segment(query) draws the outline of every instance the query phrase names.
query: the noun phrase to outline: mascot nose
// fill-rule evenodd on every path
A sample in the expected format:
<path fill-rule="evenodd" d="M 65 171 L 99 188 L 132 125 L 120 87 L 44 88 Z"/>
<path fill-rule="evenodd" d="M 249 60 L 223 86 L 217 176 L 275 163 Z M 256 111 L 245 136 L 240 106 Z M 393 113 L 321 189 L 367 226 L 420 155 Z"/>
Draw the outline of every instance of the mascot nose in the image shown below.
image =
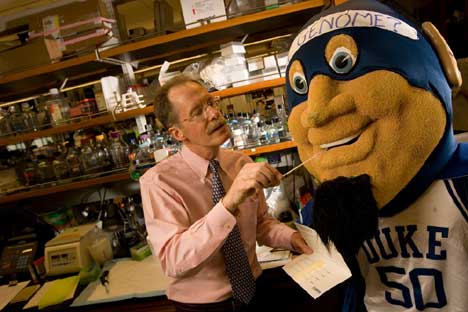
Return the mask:
<path fill-rule="evenodd" d="M 304 112 L 305 114 L 305 124 L 309 127 L 320 127 L 338 117 L 349 113 L 355 111 L 356 107 L 352 96 L 349 94 L 343 92 L 343 85 L 347 82 L 336 81 L 325 75 L 318 75 L 311 80 L 308 94 L 307 107 Z"/>

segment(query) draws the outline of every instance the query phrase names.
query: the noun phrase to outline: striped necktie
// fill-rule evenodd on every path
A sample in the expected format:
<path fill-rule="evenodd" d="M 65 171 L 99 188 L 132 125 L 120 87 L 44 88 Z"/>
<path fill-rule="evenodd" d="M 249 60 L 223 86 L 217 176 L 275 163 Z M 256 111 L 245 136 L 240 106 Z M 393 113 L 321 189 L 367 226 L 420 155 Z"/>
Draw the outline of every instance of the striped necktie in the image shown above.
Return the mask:
<path fill-rule="evenodd" d="M 247 304 L 250 302 L 255 293 L 255 280 L 253 276 L 243 244 L 237 224 L 235 226 L 228 236 L 222 247 L 222 251 L 225 257 L 226 271 L 232 287 L 233 298 Z M 217 160 L 210 160 L 209 167 L 212 173 L 212 188 L 213 186 L 212 200 L 214 205 L 218 203 L 225 194 L 225 192 L 219 173 L 219 164 Z"/>

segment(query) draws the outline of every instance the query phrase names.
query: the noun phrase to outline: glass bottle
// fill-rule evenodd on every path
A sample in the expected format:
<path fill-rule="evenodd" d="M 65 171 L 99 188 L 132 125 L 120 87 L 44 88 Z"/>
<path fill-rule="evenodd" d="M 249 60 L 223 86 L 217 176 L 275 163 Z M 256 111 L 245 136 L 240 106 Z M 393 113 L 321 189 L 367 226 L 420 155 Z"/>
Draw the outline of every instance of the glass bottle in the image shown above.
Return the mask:
<path fill-rule="evenodd" d="M 279 143 L 280 141 L 277 128 L 275 126 L 271 120 L 267 120 L 265 123 L 265 128 L 267 139 L 267 144 L 272 144 Z"/>
<path fill-rule="evenodd" d="M 0 109 L 0 136 L 5 136 L 10 135 L 12 134 L 12 130 L 9 118 L 8 119 L 9 115 L 8 113 L 5 109 L 1 108 Z"/>
<path fill-rule="evenodd" d="M 273 117 L 272 119 L 272 123 L 274 127 L 276 127 L 278 133 L 279 139 L 284 138 L 288 135 L 287 134 L 285 130 L 283 122 L 277 117 Z"/>
<path fill-rule="evenodd" d="M 37 159 L 38 159 L 37 169 L 38 177 L 41 183 L 44 183 L 49 182 L 55 180 L 55 176 L 53 168 L 51 159 L 43 155 L 38 155 Z"/>
<path fill-rule="evenodd" d="M 267 132 L 265 128 L 265 124 L 264 121 L 260 120 L 257 124 L 258 134 L 258 140 L 261 146 L 262 145 L 268 144 L 268 137 Z"/>
<path fill-rule="evenodd" d="M 115 166 L 115 168 L 122 168 L 127 166 L 129 162 L 128 155 L 130 152 L 128 145 L 121 141 L 120 137 L 120 133 L 118 131 L 114 131 L 110 133 L 111 141 L 110 148 L 110 154 L 113 162 Z"/>
<path fill-rule="evenodd" d="M 233 146 L 236 148 L 240 149 L 244 148 L 247 144 L 247 137 L 245 131 L 244 133 L 244 128 L 241 120 L 240 123 L 238 118 L 238 122 L 232 124 L 232 130 L 231 128 Z"/>
<path fill-rule="evenodd" d="M 23 120 L 27 131 L 37 131 L 38 129 L 38 122 L 36 113 L 32 110 L 32 108 L 29 103 L 25 102 L 21 104 Z"/>
<path fill-rule="evenodd" d="M 65 159 L 68 167 L 70 176 L 73 177 L 81 176 L 83 173 L 83 165 L 81 161 L 80 154 L 80 152 L 78 148 L 74 146 L 70 146 L 66 157 Z"/>
<path fill-rule="evenodd" d="M 26 125 L 24 121 L 23 117 L 21 113 L 16 105 L 12 105 L 10 106 L 9 107 L 9 115 L 10 125 L 12 129 L 13 132 L 25 132 L 26 130 Z"/>
<path fill-rule="evenodd" d="M 70 117 L 70 111 L 69 113 L 70 108 L 67 100 L 60 94 L 58 89 L 54 88 L 49 90 L 50 94 L 46 101 L 47 105 L 51 118 L 51 123 L 54 127 L 58 126 L 67 122 Z"/>
<path fill-rule="evenodd" d="M 69 173 L 68 166 L 63 156 L 60 152 L 55 152 L 54 154 L 54 158 L 52 162 L 53 169 L 55 176 L 57 180 L 65 179 L 69 177 Z"/>
<path fill-rule="evenodd" d="M 33 185 L 39 183 L 38 178 L 37 167 L 37 163 L 35 159 L 31 157 L 27 157 L 24 164 L 23 171 L 23 175 L 25 183 L 25 185 L 29 185 L 27 186 Z"/>
<path fill-rule="evenodd" d="M 85 139 L 84 138 L 81 142 L 82 151 L 81 152 L 81 159 L 85 173 L 88 174 L 95 173 L 100 171 L 100 167 L 99 160 L 93 146 L 93 140 L 89 138 Z"/>
<path fill-rule="evenodd" d="M 104 171 L 109 170 L 111 167 L 111 156 L 109 150 L 107 146 L 107 143 L 103 134 L 99 135 L 98 135 L 94 138 L 96 139 L 96 143 L 94 147 L 96 155 L 97 155 L 99 166 L 102 168 L 99 170 Z"/>
<path fill-rule="evenodd" d="M 46 102 L 36 102 L 36 112 L 37 110 L 36 117 L 39 129 L 43 129 L 51 126 L 51 118 L 50 113 L 48 109 L 47 104 Z"/>

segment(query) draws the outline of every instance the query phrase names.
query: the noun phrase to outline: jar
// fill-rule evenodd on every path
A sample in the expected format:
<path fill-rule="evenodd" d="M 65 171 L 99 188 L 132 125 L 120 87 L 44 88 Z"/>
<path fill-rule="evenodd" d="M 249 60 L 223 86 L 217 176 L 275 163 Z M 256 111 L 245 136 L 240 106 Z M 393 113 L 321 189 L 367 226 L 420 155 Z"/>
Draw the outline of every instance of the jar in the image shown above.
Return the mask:
<path fill-rule="evenodd" d="M 95 98 L 86 98 L 84 99 L 79 101 L 77 105 L 76 105 L 70 109 L 70 117 L 74 118 L 75 117 L 83 116 L 87 116 L 95 114 L 98 112 L 97 106 Z"/>

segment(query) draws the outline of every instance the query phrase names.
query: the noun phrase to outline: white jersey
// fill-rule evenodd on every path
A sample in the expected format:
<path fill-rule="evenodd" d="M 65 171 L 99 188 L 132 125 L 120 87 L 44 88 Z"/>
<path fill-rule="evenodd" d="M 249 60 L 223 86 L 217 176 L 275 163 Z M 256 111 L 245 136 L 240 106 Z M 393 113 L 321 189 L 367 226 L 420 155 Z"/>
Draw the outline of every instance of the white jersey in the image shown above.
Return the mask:
<path fill-rule="evenodd" d="M 452 180 L 437 180 L 408 208 L 391 217 L 379 218 L 379 232 L 373 239 L 365 241 L 358 255 L 361 270 L 366 286 L 365 303 L 368 311 L 437 311 L 464 312 L 468 311 L 468 189 L 466 189 L 466 177 Z"/>

